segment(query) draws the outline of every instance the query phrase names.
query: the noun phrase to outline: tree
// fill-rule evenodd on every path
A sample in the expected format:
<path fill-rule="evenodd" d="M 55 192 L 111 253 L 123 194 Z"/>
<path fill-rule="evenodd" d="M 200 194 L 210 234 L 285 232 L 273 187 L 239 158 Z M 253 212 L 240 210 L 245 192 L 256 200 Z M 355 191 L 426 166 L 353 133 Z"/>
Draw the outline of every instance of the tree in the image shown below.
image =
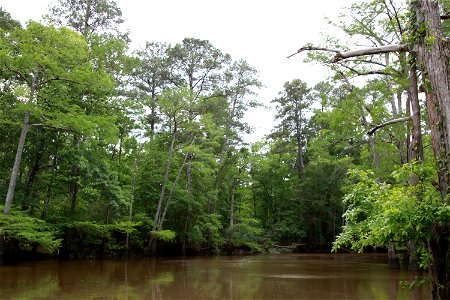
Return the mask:
<path fill-rule="evenodd" d="M 125 84 L 123 79 L 129 68 L 129 61 L 125 53 L 127 51 L 129 40 L 127 34 L 122 34 L 119 29 L 119 25 L 123 22 L 121 10 L 114 1 L 106 0 L 60 0 L 58 3 L 50 7 L 46 18 L 49 23 L 58 26 L 66 26 L 80 33 L 86 40 L 92 53 L 91 57 L 91 62 L 98 72 L 103 72 L 114 77 L 116 85 L 120 86 L 124 89 Z M 75 213 L 78 200 L 79 181 L 81 174 L 79 162 L 80 158 L 80 153 L 73 153 L 73 163 L 70 172 L 72 178 L 69 189 L 71 201 L 71 212 Z M 124 108 L 121 99 L 115 101 L 112 98 L 108 101 L 115 102 L 110 105 L 115 107 L 114 112 L 118 114 L 123 120 L 123 112 Z M 91 107 L 86 107 L 89 115 L 95 113 L 95 105 L 97 102 L 94 95 L 86 91 L 84 97 L 91 97 Z M 80 148 L 80 144 L 83 140 L 76 132 L 73 137 L 73 145 L 75 149 Z M 123 91 L 117 90 L 110 90 L 106 95 L 110 97 L 115 96 L 123 96 Z M 83 102 L 81 98 L 78 101 Z M 122 132 L 124 128 L 122 125 Z"/>
<path fill-rule="evenodd" d="M 33 110 L 39 102 L 39 93 L 55 81 L 66 82 L 75 82 L 74 75 L 86 68 L 87 48 L 82 38 L 78 35 L 65 28 L 58 29 L 43 26 L 37 23 L 31 22 L 26 29 L 17 29 L 8 36 L 3 38 L 0 53 L 3 63 L 3 72 L 8 73 L 10 77 L 14 78 L 18 84 L 25 86 L 29 93 L 24 104 L 24 111 L 22 129 L 17 150 L 5 204 L 4 213 L 9 214 L 12 203 L 17 178 L 26 138 L 30 126 L 30 117 Z M 37 38 L 38 44 L 34 43 Z"/>
<path fill-rule="evenodd" d="M 299 174 L 305 167 L 305 155 L 304 155 L 306 143 L 306 123 L 305 114 L 312 102 L 308 98 L 309 89 L 306 83 L 298 79 L 297 79 L 284 83 L 284 91 L 280 93 L 280 97 L 271 101 L 277 104 L 277 113 L 276 118 L 281 120 L 280 124 L 277 127 L 280 134 L 285 135 L 287 139 L 291 138 L 295 139 L 296 153 L 295 169 Z"/>
<path fill-rule="evenodd" d="M 417 0 L 411 2 L 410 15 L 411 37 L 406 43 L 369 48 L 352 51 L 331 50 L 336 53 L 333 62 L 337 62 L 348 58 L 376 54 L 408 51 L 416 56 L 418 65 L 422 72 L 425 91 L 427 95 L 427 106 L 432 136 L 434 155 L 437 165 L 439 181 L 439 190 L 442 198 L 440 204 L 448 206 L 448 195 L 450 162 L 448 155 L 450 144 L 450 107 L 448 103 L 450 92 L 448 41 L 444 37 L 444 33 L 441 19 L 439 3 L 434 0 Z M 449 241 L 447 237 L 447 233 L 450 227 L 450 221 L 446 219 L 439 222 L 435 222 L 429 232 L 430 236 L 427 242 L 428 250 L 432 258 L 428 265 L 432 287 L 433 299 L 447 299 L 450 294 L 450 266 L 448 262 L 450 255 Z M 308 46 L 298 51 L 311 50 L 330 50 L 322 48 Z M 419 143 L 417 137 L 415 143 Z"/>
<path fill-rule="evenodd" d="M 236 143 L 240 142 L 239 135 L 242 132 L 247 132 L 250 130 L 247 124 L 243 121 L 244 115 L 248 110 L 248 109 L 260 106 L 260 103 L 255 99 L 257 95 L 256 90 L 262 87 L 261 82 L 257 79 L 258 71 L 249 65 L 247 61 L 241 59 L 230 64 L 223 77 L 223 81 L 217 92 L 218 94 L 223 93 L 228 105 L 228 113 L 225 118 L 224 123 L 225 128 L 224 147 L 223 152 L 227 150 L 231 142 Z"/>
<path fill-rule="evenodd" d="M 150 125 L 150 134 L 153 136 L 155 132 L 157 123 L 161 121 L 158 116 L 157 96 L 163 91 L 168 84 L 169 66 L 167 63 L 167 53 L 169 46 L 164 43 L 147 42 L 144 49 L 135 52 L 135 55 L 139 61 L 139 64 L 132 76 L 133 83 L 137 90 L 138 97 L 143 102 L 142 104 L 150 109 L 148 116 L 147 115 L 144 121 Z"/>
<path fill-rule="evenodd" d="M 58 3 L 50 7 L 50 12 L 46 17 L 50 23 L 59 26 L 68 26 L 81 34 L 85 37 L 102 32 L 118 32 L 118 25 L 123 23 L 122 17 L 122 13 L 120 9 L 113 0 L 58 0 Z"/>
<path fill-rule="evenodd" d="M 170 204 L 171 199 L 166 199 L 166 191 L 169 179 L 169 175 L 174 157 L 175 145 L 179 128 L 185 119 L 184 113 L 188 108 L 188 101 L 185 99 L 189 97 L 189 91 L 185 90 L 175 91 L 177 90 L 168 90 L 163 94 L 161 96 L 160 103 L 162 112 L 166 116 L 170 130 L 171 137 L 168 152 L 168 156 L 162 181 L 160 194 L 156 209 L 152 230 L 154 232 L 162 230 L 162 225 L 163 225 L 167 209 Z M 153 255 L 156 253 L 156 241 L 153 234 L 150 239 L 149 245 Z M 186 159 L 181 167 L 180 171 L 183 169 Z M 180 175 L 178 175 L 176 181 L 178 181 Z"/>
<path fill-rule="evenodd" d="M 19 27 L 21 27 L 21 25 L 19 21 L 12 19 L 10 13 L 4 10 L 0 7 L 0 29 L 7 31 L 9 31 Z"/>

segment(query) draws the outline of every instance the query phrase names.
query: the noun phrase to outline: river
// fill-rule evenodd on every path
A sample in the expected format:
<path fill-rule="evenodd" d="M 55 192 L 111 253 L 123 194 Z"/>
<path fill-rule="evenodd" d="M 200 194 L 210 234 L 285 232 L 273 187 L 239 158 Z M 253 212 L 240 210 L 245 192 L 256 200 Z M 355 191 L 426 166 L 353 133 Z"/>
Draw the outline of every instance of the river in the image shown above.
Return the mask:
<path fill-rule="evenodd" d="M 248 256 L 217 256 L 154 258 L 137 258 L 125 260 L 71 260 L 67 261 L 47 260 L 0 266 L 0 299 L 309 299 L 403 299 L 430 299 L 428 287 L 417 288 L 412 291 L 402 288 L 400 282 L 427 275 L 423 273 L 409 273 L 403 270 L 388 270 L 386 256 L 378 254 L 365 255 L 345 254 L 265 254 Z"/>

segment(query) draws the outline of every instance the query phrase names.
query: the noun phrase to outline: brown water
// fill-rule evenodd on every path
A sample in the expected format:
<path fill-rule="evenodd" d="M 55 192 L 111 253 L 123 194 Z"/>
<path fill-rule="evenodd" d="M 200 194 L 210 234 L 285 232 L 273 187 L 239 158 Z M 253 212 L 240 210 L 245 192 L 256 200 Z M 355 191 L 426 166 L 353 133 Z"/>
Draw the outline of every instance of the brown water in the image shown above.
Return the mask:
<path fill-rule="evenodd" d="M 399 282 L 423 275 L 388 269 L 386 263 L 386 257 L 382 255 L 338 255 L 332 254 L 316 255 L 294 254 L 278 254 L 272 255 L 203 257 L 181 258 L 147 258 L 126 260 L 84 261 L 40 261 L 0 267 L 0 299 L 315 299 L 430 299 L 428 289 L 424 287 L 411 292 L 401 287 Z"/>

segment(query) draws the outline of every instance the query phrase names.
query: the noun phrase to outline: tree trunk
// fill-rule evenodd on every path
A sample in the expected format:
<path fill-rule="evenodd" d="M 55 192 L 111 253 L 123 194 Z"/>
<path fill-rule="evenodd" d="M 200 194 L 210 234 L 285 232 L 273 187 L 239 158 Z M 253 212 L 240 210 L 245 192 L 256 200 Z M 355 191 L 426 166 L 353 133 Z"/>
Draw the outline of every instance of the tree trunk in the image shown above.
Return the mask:
<path fill-rule="evenodd" d="M 392 113 L 393 119 L 396 119 L 398 116 L 399 111 L 398 110 L 395 101 L 396 95 L 394 95 L 392 85 L 392 81 L 389 75 L 387 73 L 385 76 L 385 80 L 388 87 L 389 92 L 392 94 L 390 98 L 390 102 L 392 110 Z M 385 62 L 386 68 L 389 68 L 390 58 L 390 53 L 385 53 Z"/>
<path fill-rule="evenodd" d="M 182 255 L 185 255 L 186 251 L 187 233 L 188 229 L 189 219 L 190 208 L 187 209 L 185 216 L 185 221 L 183 235 L 182 250 Z"/>
<path fill-rule="evenodd" d="M 450 146 L 450 87 L 448 54 L 448 49 L 443 41 L 438 2 L 430 0 L 421 0 L 413 2 L 417 7 L 417 28 L 425 28 L 427 36 L 419 37 L 419 42 L 415 49 L 420 66 L 428 82 L 425 82 L 424 87 L 429 94 L 426 100 L 432 102 L 435 108 L 433 112 L 437 115 L 432 117 L 439 123 L 435 123 L 438 135 L 432 137 L 435 139 L 439 138 L 439 141 L 432 141 L 435 146 L 439 145 L 439 151 L 434 151 L 440 156 L 436 156 L 436 160 L 444 162 L 439 165 L 440 171 L 446 176 L 445 181 L 441 183 L 441 192 L 445 198 L 447 194 L 449 185 L 450 161 L 448 157 Z M 433 39 L 433 42 L 426 42 L 427 37 Z"/>
<path fill-rule="evenodd" d="M 80 175 L 80 169 L 77 163 L 75 161 L 72 165 L 70 176 L 71 176 L 71 183 L 69 187 L 70 200 L 71 208 L 70 206 L 70 211 L 73 215 L 75 213 L 77 205 L 78 189 L 78 183 Z M 80 143 L 80 137 L 76 134 L 74 134 L 72 146 L 74 150 L 75 151 L 79 151 L 78 150 Z"/>
<path fill-rule="evenodd" d="M 46 197 L 44 201 L 44 204 L 42 212 L 41 219 L 46 219 L 47 215 L 49 204 L 51 198 L 52 190 L 54 182 L 56 176 L 57 166 L 57 153 L 52 154 L 52 167 L 50 181 L 48 184 L 47 188 Z"/>
<path fill-rule="evenodd" d="M 432 295 L 433 299 L 444 300 L 449 299 L 450 291 L 448 266 L 449 266 L 449 238 L 448 240 L 450 226 L 448 224 L 439 224 L 435 225 L 433 232 L 435 234 L 436 238 L 430 240 L 428 246 L 428 250 L 432 255 L 432 261 L 429 266 L 429 270 L 431 281 Z"/>
<path fill-rule="evenodd" d="M 443 39 L 439 6 L 436 0 L 414 0 L 412 4 L 412 11 L 416 12 L 417 43 L 414 48 L 423 74 L 427 81 L 424 85 L 427 95 L 427 106 L 432 129 L 433 149 L 438 166 L 439 184 L 440 190 L 444 203 L 448 204 L 448 197 L 450 178 L 450 161 L 449 157 L 450 145 L 450 83 L 449 56 L 448 47 Z M 435 223 L 434 228 L 434 236 L 429 242 L 429 250 L 433 258 L 429 267 L 432 289 L 433 299 L 450 299 L 450 293 L 449 239 L 448 241 L 449 223 Z"/>
<path fill-rule="evenodd" d="M 408 162 L 412 161 L 412 157 L 411 150 L 412 149 L 411 144 L 411 126 L 410 122 L 407 122 L 406 125 L 406 162 Z M 406 102 L 406 113 L 405 111 L 406 117 L 411 117 L 411 99 L 410 94 L 408 91 Z"/>
<path fill-rule="evenodd" d="M 418 89 L 417 74 L 416 61 L 414 57 L 411 57 L 411 61 L 409 81 L 410 81 L 408 98 L 411 106 L 411 119 L 412 123 L 411 132 L 411 138 L 410 149 L 408 149 L 409 157 L 417 163 L 422 163 L 424 158 L 422 139 L 421 122 L 421 117 L 420 104 L 418 96 Z M 416 252 L 417 247 L 415 243 L 411 240 L 406 243 L 409 256 L 408 270 L 417 271 L 419 268 L 418 256 Z M 416 186 L 419 182 L 419 178 L 417 175 L 413 174 L 410 180 L 410 186 Z"/>
<path fill-rule="evenodd" d="M 295 120 L 296 132 L 295 132 L 297 151 L 295 167 L 299 175 L 302 170 L 303 170 L 305 166 L 303 154 L 302 135 L 302 126 L 301 122 L 302 116 L 302 110 L 298 108 L 299 104 L 296 104 L 295 116 Z"/>
<path fill-rule="evenodd" d="M 410 77 L 410 81 L 409 96 L 411 108 L 411 116 L 412 126 L 411 130 L 412 134 L 411 148 L 410 152 L 411 154 L 411 158 L 418 162 L 422 162 L 424 157 L 422 140 L 421 125 L 421 113 L 420 104 L 418 96 L 417 69 L 416 71 L 415 61 L 413 58 L 413 63 L 411 64 Z"/>
<path fill-rule="evenodd" d="M 296 168 L 297 172 L 301 172 L 305 167 L 303 151 L 302 142 L 302 138 L 300 133 L 296 135 L 297 145 L 297 153 L 296 164 Z"/>
<path fill-rule="evenodd" d="M 368 136 L 368 143 L 372 154 L 374 167 L 375 167 L 375 170 L 379 170 L 380 168 L 379 156 L 377 151 L 376 150 L 374 135 L 372 134 Z M 364 109 L 361 104 L 360 109 L 361 115 L 361 119 L 365 128 L 366 132 L 370 132 L 370 126 L 369 122 L 368 122 L 364 112 Z"/>
<path fill-rule="evenodd" d="M 129 212 L 128 218 L 131 223 L 132 219 L 133 209 L 134 200 L 134 196 L 136 184 L 137 171 L 139 163 L 139 158 L 140 152 L 143 146 L 143 143 L 142 146 L 138 146 L 137 148 L 137 152 L 135 161 L 133 169 L 132 183 L 131 188 L 131 193 L 130 198 L 129 209 L 128 214 Z M 128 256 L 129 248 L 129 232 L 127 232 L 126 235 L 125 245 L 126 251 L 126 256 Z"/>
<path fill-rule="evenodd" d="M 157 224 L 157 229 L 155 230 L 161 230 L 165 219 L 166 214 L 171 203 L 173 194 L 180 178 L 183 170 L 186 165 L 187 162 L 190 155 L 189 151 L 185 155 L 183 162 L 179 170 L 175 179 L 172 184 L 172 187 L 167 198 L 167 200 L 165 204 L 164 209 L 161 215 Z M 194 136 L 189 146 L 189 147 L 192 146 L 195 141 L 196 137 Z M 190 211 L 190 207 L 189 206 L 188 211 Z"/>
<path fill-rule="evenodd" d="M 229 225 L 231 231 L 234 226 L 234 220 L 235 202 L 235 198 L 237 183 L 237 179 L 236 177 L 233 181 L 231 194 L 230 205 L 230 214 Z"/>
<path fill-rule="evenodd" d="M 152 230 L 158 230 L 158 225 L 161 219 L 163 203 L 168 179 L 171 165 L 173 158 L 174 146 L 176 138 L 177 128 L 177 124 L 174 120 L 174 127 L 172 132 L 171 143 L 169 149 L 168 157 L 162 184 L 161 185 L 161 190 L 160 195 L 155 214 L 153 223 Z M 152 255 L 156 255 L 156 241 L 153 235 L 151 235 L 149 243 L 149 247 Z"/>
<path fill-rule="evenodd" d="M 426 93 L 426 103 L 428 115 L 429 125 L 431 133 L 432 141 L 433 152 L 436 159 L 438 174 L 439 185 L 440 193 L 443 198 L 445 197 L 447 189 L 447 179 L 445 162 L 439 159 L 445 155 L 442 153 L 445 149 L 441 148 L 441 137 L 439 129 L 439 125 L 441 122 L 441 117 L 438 111 L 439 107 L 435 97 L 430 93 Z"/>
<path fill-rule="evenodd" d="M 41 219 L 45 219 L 47 218 L 47 214 L 50 200 L 52 192 L 53 183 L 54 179 L 54 178 L 53 174 L 52 177 L 48 185 L 47 190 L 46 197 L 44 202 L 43 211 L 42 209 Z"/>
<path fill-rule="evenodd" d="M 228 254 L 232 254 L 233 248 L 234 227 L 234 220 L 235 202 L 236 190 L 238 181 L 237 177 L 233 179 L 232 187 L 230 203 L 230 210 L 229 229 L 228 243 L 229 245 Z"/>
<path fill-rule="evenodd" d="M 74 214 L 76 209 L 77 204 L 78 186 L 78 181 L 80 173 L 80 170 L 78 166 L 74 164 L 75 165 L 72 165 L 71 173 L 70 175 L 72 179 L 69 190 L 70 190 L 71 207 L 70 208 L 71 213 Z"/>
<path fill-rule="evenodd" d="M 193 155 L 190 153 L 189 152 L 187 156 L 186 169 L 186 190 L 189 196 L 191 194 L 192 176 L 192 161 Z"/>
<path fill-rule="evenodd" d="M 401 267 L 400 266 L 399 260 L 396 254 L 395 243 L 391 242 L 390 242 L 388 246 L 388 264 L 389 268 L 393 269 L 397 269 Z"/>
<path fill-rule="evenodd" d="M 412 241 L 409 241 L 406 243 L 408 256 L 408 270 L 413 271 L 418 271 L 419 269 L 419 258 L 417 252 L 417 248 L 416 244 Z"/>
<path fill-rule="evenodd" d="M 7 197 L 6 195 L 4 210 L 4 214 L 10 214 L 13 199 L 18 175 L 23 152 L 26 138 L 27 134 L 29 130 L 29 125 L 30 111 L 26 111 L 24 115 L 22 128 L 17 149 L 14 163 L 8 188 Z"/>
<path fill-rule="evenodd" d="M 227 164 L 227 153 L 229 146 L 229 142 L 231 133 L 230 133 L 235 114 L 236 104 L 236 99 L 234 99 L 230 113 L 230 119 L 228 119 L 225 125 L 224 137 L 220 152 L 218 166 L 217 171 L 215 176 L 214 189 L 217 196 L 219 193 L 219 185 L 222 173 L 225 168 Z M 212 200 L 212 197 L 208 197 L 207 208 L 207 213 L 210 215 L 214 213 L 216 208 L 216 201 L 217 197 Z M 207 246 L 208 252 L 211 252 L 212 236 L 212 232 L 211 228 L 208 228 L 207 233 Z"/>
<path fill-rule="evenodd" d="M 42 150 L 41 150 L 43 146 L 41 141 L 40 146 L 41 146 L 38 150 L 37 155 L 36 153 L 35 160 L 33 166 L 29 172 L 27 177 L 27 181 L 25 187 L 24 195 L 22 201 L 22 210 L 26 210 L 30 208 L 29 198 L 38 172 L 40 168 L 40 161 L 42 157 Z"/>

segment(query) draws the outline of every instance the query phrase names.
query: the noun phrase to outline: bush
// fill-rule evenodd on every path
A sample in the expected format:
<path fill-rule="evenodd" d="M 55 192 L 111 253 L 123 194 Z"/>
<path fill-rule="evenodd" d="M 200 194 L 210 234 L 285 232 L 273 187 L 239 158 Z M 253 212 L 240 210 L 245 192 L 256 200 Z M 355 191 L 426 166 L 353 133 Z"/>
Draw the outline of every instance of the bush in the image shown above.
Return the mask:
<path fill-rule="evenodd" d="M 28 216 L 23 212 L 14 211 L 9 215 L 0 214 L 0 234 L 4 235 L 7 242 L 16 243 L 19 245 L 20 250 L 29 251 L 39 246 L 50 253 L 55 253 L 60 248 L 62 239 L 58 238 L 59 233 L 55 226 L 48 224 L 44 221 L 33 217 Z"/>

